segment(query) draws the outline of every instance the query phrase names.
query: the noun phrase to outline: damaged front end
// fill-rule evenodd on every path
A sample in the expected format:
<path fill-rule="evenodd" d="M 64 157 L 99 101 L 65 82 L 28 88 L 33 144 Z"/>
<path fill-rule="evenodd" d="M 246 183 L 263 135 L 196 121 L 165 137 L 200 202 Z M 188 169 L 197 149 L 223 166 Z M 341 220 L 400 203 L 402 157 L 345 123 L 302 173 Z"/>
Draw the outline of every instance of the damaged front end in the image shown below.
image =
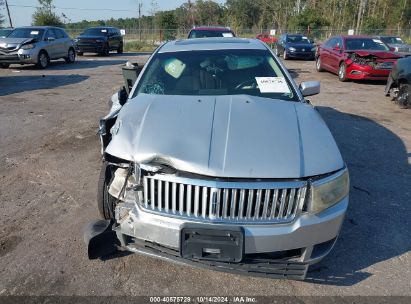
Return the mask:
<path fill-rule="evenodd" d="M 367 54 L 361 55 L 357 53 L 353 52 L 354 53 L 349 53 L 347 61 L 347 66 L 354 65 L 369 67 L 373 70 L 379 70 L 388 71 L 392 69 L 394 63 L 398 57 L 388 58 L 380 58 L 379 56 L 372 54 Z M 363 73 L 363 71 L 352 70 L 350 74 L 359 74 Z"/>

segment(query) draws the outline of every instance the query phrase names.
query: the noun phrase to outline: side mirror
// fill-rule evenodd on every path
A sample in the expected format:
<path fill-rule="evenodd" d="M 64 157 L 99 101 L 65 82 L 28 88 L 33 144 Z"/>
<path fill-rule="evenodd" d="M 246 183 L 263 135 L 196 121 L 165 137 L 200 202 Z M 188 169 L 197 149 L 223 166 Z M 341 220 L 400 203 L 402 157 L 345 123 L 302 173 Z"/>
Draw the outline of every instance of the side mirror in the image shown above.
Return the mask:
<path fill-rule="evenodd" d="M 334 46 L 333 49 L 335 51 L 341 51 L 341 48 L 338 46 Z"/>
<path fill-rule="evenodd" d="M 305 81 L 307 82 L 302 82 L 299 86 L 299 88 L 303 96 L 305 97 L 319 94 L 320 92 L 320 82 L 318 81 Z"/>
<path fill-rule="evenodd" d="M 122 106 L 127 102 L 128 98 L 128 94 L 124 86 L 120 89 L 122 90 L 119 90 L 117 94 L 118 100 L 120 105 Z"/>
<path fill-rule="evenodd" d="M 53 37 L 48 37 L 47 40 L 48 41 L 50 42 L 55 41 L 55 38 Z"/>

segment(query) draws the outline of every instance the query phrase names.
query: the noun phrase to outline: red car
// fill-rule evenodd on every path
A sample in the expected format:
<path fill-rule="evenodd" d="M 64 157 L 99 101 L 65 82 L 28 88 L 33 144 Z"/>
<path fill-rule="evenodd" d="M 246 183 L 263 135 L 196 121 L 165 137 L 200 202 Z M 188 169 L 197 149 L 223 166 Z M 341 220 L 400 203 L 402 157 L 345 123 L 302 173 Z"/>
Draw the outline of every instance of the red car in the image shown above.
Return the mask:
<path fill-rule="evenodd" d="M 316 67 L 319 72 L 326 70 L 338 75 L 340 81 L 346 81 L 350 79 L 357 80 L 387 80 L 389 74 L 396 60 L 402 56 L 390 50 L 388 46 L 378 39 L 367 36 L 336 36 L 329 39 L 318 47 L 316 55 Z"/>
<path fill-rule="evenodd" d="M 257 35 L 256 38 L 268 44 L 272 44 L 277 42 L 278 40 L 278 38 L 272 36 L 266 33 L 264 33 Z"/>

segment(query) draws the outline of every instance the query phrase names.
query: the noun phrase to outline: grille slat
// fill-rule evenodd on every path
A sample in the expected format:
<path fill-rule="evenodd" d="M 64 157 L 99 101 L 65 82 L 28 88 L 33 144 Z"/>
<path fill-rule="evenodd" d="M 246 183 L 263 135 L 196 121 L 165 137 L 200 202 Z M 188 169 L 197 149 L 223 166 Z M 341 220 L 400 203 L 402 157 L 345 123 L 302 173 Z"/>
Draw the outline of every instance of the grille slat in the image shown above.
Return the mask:
<path fill-rule="evenodd" d="M 218 221 L 263 222 L 285 222 L 293 220 L 297 213 L 301 212 L 306 197 L 306 182 L 279 183 L 255 182 L 244 183 L 228 182 L 213 182 L 201 180 L 191 180 L 174 177 L 168 179 L 167 175 L 144 176 L 144 199 L 141 206 L 147 209 L 169 214 L 177 214 L 183 217 L 200 217 L 206 220 Z"/>

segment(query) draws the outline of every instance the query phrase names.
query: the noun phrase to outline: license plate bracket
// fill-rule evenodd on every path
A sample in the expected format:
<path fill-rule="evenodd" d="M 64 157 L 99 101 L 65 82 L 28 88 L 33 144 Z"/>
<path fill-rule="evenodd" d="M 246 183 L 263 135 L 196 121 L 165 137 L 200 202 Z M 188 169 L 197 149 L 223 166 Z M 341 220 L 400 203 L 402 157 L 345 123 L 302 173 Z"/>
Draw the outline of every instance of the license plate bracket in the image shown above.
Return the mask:
<path fill-rule="evenodd" d="M 244 253 L 244 233 L 242 227 L 230 227 L 224 226 L 212 227 L 201 225 L 185 225 L 181 230 L 181 243 L 180 253 L 183 258 L 207 260 L 213 261 L 238 263 L 243 259 Z"/>

